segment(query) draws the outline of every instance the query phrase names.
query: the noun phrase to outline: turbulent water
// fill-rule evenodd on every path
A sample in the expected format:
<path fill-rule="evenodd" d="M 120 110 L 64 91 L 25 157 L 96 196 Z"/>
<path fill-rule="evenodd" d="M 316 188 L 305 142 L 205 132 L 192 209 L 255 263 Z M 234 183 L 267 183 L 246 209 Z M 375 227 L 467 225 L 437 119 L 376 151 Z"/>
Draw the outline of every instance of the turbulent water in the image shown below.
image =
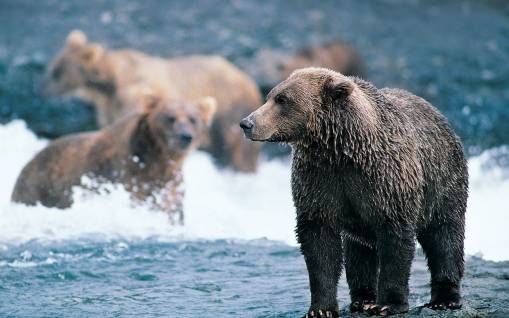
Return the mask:
<path fill-rule="evenodd" d="M 38 90 L 44 66 L 61 45 L 70 29 L 81 28 L 93 39 L 115 47 L 131 47 L 162 56 L 171 56 L 193 53 L 221 53 L 247 70 L 263 85 L 271 81 L 264 67 L 301 46 L 341 38 L 354 44 L 366 60 L 370 79 L 380 86 L 390 85 L 406 88 L 430 100 L 445 113 L 464 141 L 469 154 L 470 194 L 468 205 L 466 241 L 467 267 L 463 286 L 465 309 L 455 312 L 443 312 L 443 316 L 472 317 L 509 317 L 509 203 L 509 109 L 506 104 L 509 99 L 509 7 L 504 1 L 320 1 L 232 1 L 228 4 L 217 1 L 48 1 L 0 1 L 0 119 L 4 124 L 0 128 L 0 317 L 127 317 L 298 317 L 309 304 L 307 273 L 294 236 L 294 209 L 291 201 L 289 157 L 263 162 L 257 175 L 243 175 L 216 169 L 207 154 L 196 152 L 185 164 L 185 226 L 172 226 L 164 214 L 131 205 L 126 192 L 108 185 L 109 195 L 96 196 L 78 191 L 72 209 L 60 210 L 11 204 L 9 198 L 16 178 L 24 164 L 49 141 L 44 138 L 95 127 L 92 108 L 78 101 L 41 99 Z M 429 278 L 423 257 L 418 251 L 412 274 L 410 299 L 412 315 L 425 317 L 434 313 L 419 307 L 429 299 Z M 345 280 L 340 283 L 339 302 L 343 309 L 349 302 Z"/>

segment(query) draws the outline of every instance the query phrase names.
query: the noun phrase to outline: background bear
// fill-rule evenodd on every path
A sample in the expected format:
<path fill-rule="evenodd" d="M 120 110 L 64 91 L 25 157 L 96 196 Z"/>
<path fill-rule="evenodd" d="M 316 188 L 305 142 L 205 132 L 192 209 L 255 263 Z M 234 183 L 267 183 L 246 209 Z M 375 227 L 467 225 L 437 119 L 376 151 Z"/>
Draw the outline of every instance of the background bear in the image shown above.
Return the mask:
<path fill-rule="evenodd" d="M 189 152 L 198 146 L 200 138 L 212 120 L 216 107 L 215 99 L 209 97 L 196 102 L 162 100 L 148 95 L 144 112 L 131 115 L 97 132 L 71 135 L 57 139 L 35 156 L 23 169 L 16 183 L 12 196 L 13 201 L 33 205 L 39 203 L 49 207 L 67 208 L 72 205 L 72 186 L 89 186 L 82 184 L 82 176 L 86 175 L 100 182 L 106 181 L 122 184 L 136 201 L 147 201 L 150 197 L 153 207 L 164 211 L 183 222 L 182 199 L 182 164 Z"/>
<path fill-rule="evenodd" d="M 326 69 L 309 68 L 297 71 L 271 91 L 265 104 L 240 123 L 247 137 L 253 140 L 291 143 L 294 154 L 292 169 L 292 192 L 297 214 L 297 234 L 309 273 L 311 296 L 311 306 L 307 315 L 326 317 L 338 315 L 336 292 L 344 255 L 346 275 L 350 290 L 352 311 L 364 311 L 370 314 L 394 314 L 408 311 L 409 276 L 417 237 L 426 255 L 431 275 L 431 300 L 428 306 L 434 309 L 457 308 L 461 306 L 460 285 L 464 267 L 463 252 L 465 213 L 468 190 L 468 172 L 461 143 L 443 116 L 431 105 L 421 98 L 399 89 L 379 89 L 361 79 L 349 77 Z"/>
<path fill-rule="evenodd" d="M 308 67 L 321 67 L 333 70 L 349 76 L 355 76 L 363 78 L 367 78 L 367 68 L 359 52 L 350 44 L 343 42 L 336 41 L 316 45 L 304 46 L 294 52 L 288 53 L 284 51 L 267 48 L 260 49 L 254 58 L 254 61 L 249 65 L 248 70 L 258 82 L 262 92 L 265 95 L 276 85 L 287 78 L 292 72 L 298 69 Z"/>
<path fill-rule="evenodd" d="M 125 115 L 139 110 L 138 85 L 146 86 L 159 95 L 174 99 L 195 100 L 205 96 L 212 96 L 217 100 L 218 109 L 210 130 L 210 138 L 204 141 L 202 147 L 213 155 L 217 163 L 242 171 L 251 172 L 256 170 L 260 146 L 245 140 L 238 128 L 238 120 L 252 111 L 261 103 L 261 97 L 256 84 L 248 75 L 220 56 L 193 56 L 168 59 L 157 58 L 132 50 L 109 50 L 96 43 L 89 43 L 84 33 L 80 31 L 74 31 L 69 34 L 65 46 L 53 61 L 48 69 L 44 90 L 47 95 L 72 95 L 94 103 L 97 109 L 97 121 L 101 127 L 114 122 Z"/>
<path fill-rule="evenodd" d="M 321 67 L 333 70 L 349 76 L 357 76 L 362 78 L 366 78 L 366 67 L 362 59 L 356 50 L 352 46 L 345 43 L 333 42 L 317 46 L 305 47 L 301 49 L 293 56 L 280 66 L 281 75 L 281 80 L 286 79 L 294 71 L 301 68 L 310 67 Z"/>

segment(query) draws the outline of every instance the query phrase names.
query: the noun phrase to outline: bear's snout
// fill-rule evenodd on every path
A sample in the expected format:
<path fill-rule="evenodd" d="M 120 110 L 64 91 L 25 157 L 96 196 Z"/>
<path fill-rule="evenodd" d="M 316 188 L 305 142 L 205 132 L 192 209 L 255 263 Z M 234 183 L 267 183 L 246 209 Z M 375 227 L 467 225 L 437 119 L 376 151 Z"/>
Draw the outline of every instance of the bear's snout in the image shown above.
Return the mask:
<path fill-rule="evenodd" d="M 244 133 L 247 138 L 251 138 L 252 134 L 252 129 L 254 126 L 254 122 L 249 118 L 251 117 L 247 117 L 243 119 L 242 119 L 240 123 L 240 127 L 243 129 Z"/>
<path fill-rule="evenodd" d="M 193 137 L 191 134 L 187 133 L 182 133 L 178 135 L 178 139 L 181 147 L 185 148 L 186 147 L 190 145 L 193 139 Z"/>

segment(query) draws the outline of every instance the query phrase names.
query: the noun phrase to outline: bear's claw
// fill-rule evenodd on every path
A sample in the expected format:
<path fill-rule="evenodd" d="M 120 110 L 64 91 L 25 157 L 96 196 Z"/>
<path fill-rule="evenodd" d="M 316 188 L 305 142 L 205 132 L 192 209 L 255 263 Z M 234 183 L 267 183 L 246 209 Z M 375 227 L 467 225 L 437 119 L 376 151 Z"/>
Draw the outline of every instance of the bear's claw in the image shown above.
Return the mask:
<path fill-rule="evenodd" d="M 462 307 L 462 303 L 461 302 L 451 301 L 447 303 L 445 302 L 433 302 L 425 304 L 424 307 L 434 310 L 459 309 Z"/>
<path fill-rule="evenodd" d="M 407 312 L 408 310 L 408 306 L 406 305 L 381 305 L 370 303 L 372 304 L 367 304 L 363 305 L 363 312 L 368 315 L 373 316 L 373 315 L 384 316 L 392 315 Z"/>
<path fill-rule="evenodd" d="M 361 301 L 355 301 L 350 304 L 350 312 L 354 313 L 357 312 L 362 312 L 365 305 L 375 304 L 375 301 L 373 300 L 363 300 Z"/>
<path fill-rule="evenodd" d="M 315 318 L 313 317 L 320 318 L 335 318 L 339 317 L 339 312 L 334 310 L 333 311 L 329 310 L 312 310 L 303 316 L 303 318 Z"/>
<path fill-rule="evenodd" d="M 372 303 L 366 303 L 368 304 L 363 304 L 363 312 L 370 316 L 375 315 L 386 316 L 388 313 L 388 306 L 382 306 Z"/>

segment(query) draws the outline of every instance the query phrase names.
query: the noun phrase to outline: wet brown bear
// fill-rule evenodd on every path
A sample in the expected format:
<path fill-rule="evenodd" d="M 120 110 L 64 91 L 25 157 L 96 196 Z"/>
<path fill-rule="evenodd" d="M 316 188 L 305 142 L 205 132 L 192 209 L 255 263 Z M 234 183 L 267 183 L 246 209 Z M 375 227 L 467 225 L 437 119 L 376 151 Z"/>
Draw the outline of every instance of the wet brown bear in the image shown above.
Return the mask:
<path fill-rule="evenodd" d="M 237 170 L 251 172 L 256 170 L 260 145 L 245 140 L 238 128 L 238 119 L 250 113 L 261 103 L 261 96 L 255 83 L 248 75 L 220 56 L 193 56 L 168 59 L 153 57 L 134 50 L 110 50 L 96 43 L 90 43 L 82 31 L 73 31 L 69 35 L 65 46 L 49 66 L 45 82 L 45 92 L 49 95 L 69 95 L 78 97 L 96 104 L 99 125 L 103 127 L 114 122 L 126 114 L 139 111 L 138 92 L 137 86 L 142 85 L 147 86 L 158 94 L 170 98 L 194 101 L 205 96 L 212 96 L 218 101 L 218 109 L 210 130 L 210 138 L 202 144 L 202 148 L 211 153 L 220 165 L 232 167 Z"/>
<path fill-rule="evenodd" d="M 212 120 L 216 107 L 215 99 L 209 97 L 197 102 L 165 100 L 149 97 L 143 113 L 133 114 L 97 132 L 71 135 L 56 140 L 40 152 L 25 166 L 17 180 L 12 196 L 12 201 L 33 205 L 40 203 L 49 207 L 67 208 L 72 205 L 72 187 L 79 185 L 87 187 L 82 181 L 82 176 L 89 176 L 95 180 L 121 183 L 136 201 L 145 201 L 157 209 L 166 211 L 175 219 L 183 221 L 182 206 L 182 164 L 187 155 L 198 146 L 200 136 Z"/>
<path fill-rule="evenodd" d="M 426 254 L 431 275 L 431 300 L 428 306 L 434 309 L 457 308 L 461 306 L 460 285 L 464 267 L 463 254 L 465 215 L 468 187 L 467 167 L 461 143 L 439 111 L 423 99 L 399 89 L 379 89 L 361 79 L 349 77 L 326 69 L 310 68 L 297 71 L 271 91 L 265 104 L 241 122 L 246 136 L 254 140 L 290 143 L 293 147 L 292 192 L 297 214 L 297 234 L 309 273 L 311 300 L 308 316 L 327 317 L 338 315 L 336 291 L 344 257 L 344 261 L 351 298 L 351 311 L 364 311 L 370 314 L 394 314 L 408 311 L 409 275 L 417 238 Z"/>

